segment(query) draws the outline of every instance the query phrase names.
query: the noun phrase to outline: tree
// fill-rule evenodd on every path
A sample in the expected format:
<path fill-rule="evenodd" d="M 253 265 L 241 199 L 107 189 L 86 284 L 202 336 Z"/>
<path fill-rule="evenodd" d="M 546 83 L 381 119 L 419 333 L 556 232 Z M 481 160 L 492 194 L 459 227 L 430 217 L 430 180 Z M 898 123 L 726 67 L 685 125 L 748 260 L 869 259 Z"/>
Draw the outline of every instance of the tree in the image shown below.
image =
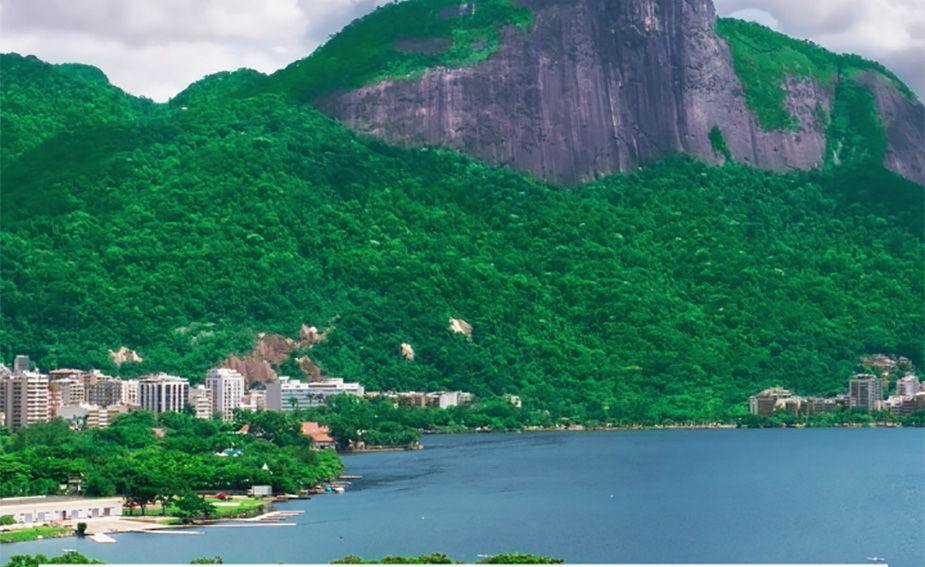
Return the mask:
<path fill-rule="evenodd" d="M 189 523 L 195 519 L 202 517 L 208 517 L 214 514 L 215 508 L 202 497 L 192 492 L 188 492 L 177 500 L 175 506 L 177 510 L 177 515 L 183 523 Z"/>

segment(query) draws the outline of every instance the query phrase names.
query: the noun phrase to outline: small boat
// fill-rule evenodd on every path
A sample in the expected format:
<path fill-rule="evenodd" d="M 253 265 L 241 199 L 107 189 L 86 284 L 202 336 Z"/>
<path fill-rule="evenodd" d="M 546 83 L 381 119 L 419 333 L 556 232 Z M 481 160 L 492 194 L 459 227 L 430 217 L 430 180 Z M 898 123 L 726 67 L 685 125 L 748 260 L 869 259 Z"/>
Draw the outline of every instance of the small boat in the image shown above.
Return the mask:
<path fill-rule="evenodd" d="M 332 488 L 335 493 L 344 493 L 345 489 L 344 488 L 340 486 L 337 486 Z"/>

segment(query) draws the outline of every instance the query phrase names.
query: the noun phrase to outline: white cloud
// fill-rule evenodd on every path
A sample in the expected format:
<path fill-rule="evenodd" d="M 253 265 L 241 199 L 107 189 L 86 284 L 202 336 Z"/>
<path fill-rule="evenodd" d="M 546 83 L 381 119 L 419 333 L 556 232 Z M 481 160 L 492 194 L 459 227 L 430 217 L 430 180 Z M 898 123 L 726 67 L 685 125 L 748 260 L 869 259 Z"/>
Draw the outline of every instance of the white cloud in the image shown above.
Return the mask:
<path fill-rule="evenodd" d="M 748 8 L 746 9 L 738 10 L 729 14 L 729 17 L 749 21 L 756 22 L 774 30 L 779 30 L 780 25 L 777 19 L 767 12 L 759 9 Z"/>
<path fill-rule="evenodd" d="M 164 101 L 175 95 L 191 83 L 211 73 L 247 67 L 269 74 L 308 54 L 343 26 L 387 0 L 197 0 L 0 0 L 0 51 L 34 55 L 52 63 L 79 62 L 100 67 L 114 84 L 130 93 Z"/>
<path fill-rule="evenodd" d="M 778 22 L 778 31 L 802 39 L 809 39 L 833 52 L 852 53 L 880 62 L 898 75 L 922 98 L 925 93 L 925 2 L 917 0 L 714 0 L 719 15 L 736 17 L 743 11 L 764 11 Z"/>

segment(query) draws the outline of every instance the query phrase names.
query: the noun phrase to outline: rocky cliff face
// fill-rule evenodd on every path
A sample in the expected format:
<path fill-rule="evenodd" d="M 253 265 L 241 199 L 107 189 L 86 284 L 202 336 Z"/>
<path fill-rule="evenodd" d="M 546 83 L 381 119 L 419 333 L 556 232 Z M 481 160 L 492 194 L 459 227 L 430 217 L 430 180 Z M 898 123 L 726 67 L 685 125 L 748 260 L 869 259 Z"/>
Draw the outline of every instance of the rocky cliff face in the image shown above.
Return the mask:
<path fill-rule="evenodd" d="M 728 47 L 715 33 L 715 12 L 710 0 L 519 0 L 534 11 L 534 26 L 527 32 L 507 30 L 497 53 L 477 66 L 457 69 L 436 68 L 413 80 L 385 81 L 356 90 L 325 96 L 317 105 L 361 133 L 407 147 L 442 146 L 458 149 L 481 160 L 568 185 L 616 172 L 630 171 L 671 154 L 686 153 L 713 164 L 726 158 L 714 151 L 708 136 L 713 127 L 719 127 L 734 160 L 773 170 L 808 169 L 823 165 L 827 141 L 816 110 L 817 102 L 828 112 L 835 88 L 825 88 L 812 80 L 788 81 L 787 107 L 800 123 L 796 130 L 763 132 L 746 106 L 742 86 L 734 72 Z M 903 124 L 910 109 L 922 116 L 922 103 L 905 100 L 897 93 L 876 96 L 882 111 L 894 117 L 886 122 L 891 145 L 884 164 L 906 177 L 925 185 L 920 120 L 916 129 Z"/>

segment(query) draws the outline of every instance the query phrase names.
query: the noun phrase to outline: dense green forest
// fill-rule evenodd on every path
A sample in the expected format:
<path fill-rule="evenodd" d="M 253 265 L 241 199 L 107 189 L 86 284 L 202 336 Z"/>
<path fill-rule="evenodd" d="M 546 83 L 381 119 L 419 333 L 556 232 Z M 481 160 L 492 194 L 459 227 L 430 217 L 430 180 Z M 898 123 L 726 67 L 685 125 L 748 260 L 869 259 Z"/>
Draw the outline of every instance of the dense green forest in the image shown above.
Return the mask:
<path fill-rule="evenodd" d="M 296 422 L 277 412 L 242 413 L 234 425 L 167 412 L 156 416 L 147 412 L 134 412 L 116 417 L 108 428 L 75 431 L 62 419 L 31 425 L 11 433 L 0 427 L 0 498 L 17 496 L 59 494 L 71 478 L 81 478 L 81 493 L 88 496 L 108 496 L 119 494 L 142 505 L 147 502 L 190 504 L 193 512 L 200 501 L 193 491 L 247 490 L 254 485 L 271 485 L 277 493 L 297 493 L 300 489 L 335 477 L 344 469 L 340 460 L 332 450 L 314 450 Z M 249 434 L 243 435 L 235 432 L 244 424 L 249 424 Z M 229 449 L 238 452 L 237 456 L 217 455 Z M 156 434 L 155 428 L 162 430 L 162 436 Z"/>
<path fill-rule="evenodd" d="M 311 58 L 269 77 L 245 70 L 208 76 L 162 106 L 123 94 L 92 67 L 50 64 L 16 55 L 2 55 L 2 210 L 0 214 L 0 359 L 28 353 L 40 368 L 93 367 L 126 377 L 162 370 L 200 381 L 206 370 L 231 353 L 246 354 L 261 331 L 295 336 L 302 323 L 329 330 L 324 341 L 291 356 L 309 355 L 327 374 L 361 382 L 369 389 L 466 390 L 486 399 L 505 394 L 520 394 L 527 409 L 549 411 L 551 416 L 620 422 L 729 420 L 745 412 L 745 398 L 763 388 L 779 384 L 801 395 L 842 393 L 861 356 L 882 351 L 923 363 L 923 189 L 879 167 L 881 129 L 867 92 L 846 83 L 830 117 L 830 131 L 853 142 L 841 148 L 846 164 L 819 172 L 772 174 L 732 163 L 712 168 L 679 155 L 645 170 L 572 188 L 555 187 L 442 150 L 403 150 L 358 137 L 304 101 L 324 87 L 322 57 L 345 58 L 362 21 L 378 30 L 401 10 L 427 3 L 393 4 L 348 27 Z M 530 16 L 501 2 L 478 2 L 498 12 L 467 27 L 436 18 L 418 34 L 449 38 L 450 49 L 441 55 L 393 51 L 388 67 L 403 75 L 436 63 L 467 64 L 493 46 L 496 20 L 524 26 Z M 337 79 L 350 86 L 385 74 L 380 60 Z M 116 368 L 106 353 L 122 346 L 137 350 L 145 361 Z M 471 338 L 449 331 L 449 318 L 463 319 L 473 326 Z M 401 357 L 400 344 L 413 345 L 414 361 Z M 721 153 L 724 143 L 718 130 L 710 138 Z M 775 42 L 755 31 L 753 42 Z"/>

